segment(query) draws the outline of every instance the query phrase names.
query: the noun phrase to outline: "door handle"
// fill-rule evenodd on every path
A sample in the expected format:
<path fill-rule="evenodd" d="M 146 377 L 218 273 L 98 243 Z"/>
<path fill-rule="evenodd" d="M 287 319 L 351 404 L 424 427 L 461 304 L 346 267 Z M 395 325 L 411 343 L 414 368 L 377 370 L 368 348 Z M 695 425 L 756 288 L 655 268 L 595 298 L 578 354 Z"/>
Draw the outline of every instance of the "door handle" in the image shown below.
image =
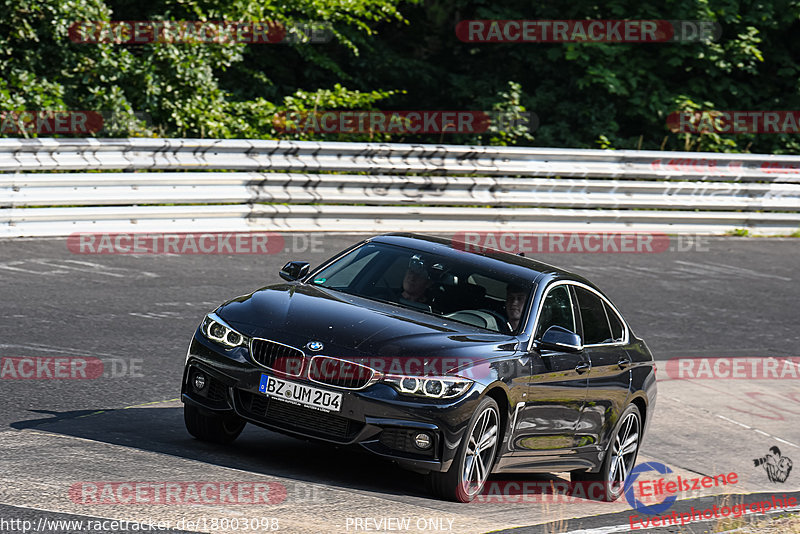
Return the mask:
<path fill-rule="evenodd" d="M 618 366 L 622 369 L 624 369 L 628 366 L 632 364 L 632 360 L 628 358 L 623 358 L 618 361 Z"/>
<path fill-rule="evenodd" d="M 580 375 L 584 372 L 589 370 L 591 366 L 589 363 L 579 363 L 575 368 L 575 369 Z"/>

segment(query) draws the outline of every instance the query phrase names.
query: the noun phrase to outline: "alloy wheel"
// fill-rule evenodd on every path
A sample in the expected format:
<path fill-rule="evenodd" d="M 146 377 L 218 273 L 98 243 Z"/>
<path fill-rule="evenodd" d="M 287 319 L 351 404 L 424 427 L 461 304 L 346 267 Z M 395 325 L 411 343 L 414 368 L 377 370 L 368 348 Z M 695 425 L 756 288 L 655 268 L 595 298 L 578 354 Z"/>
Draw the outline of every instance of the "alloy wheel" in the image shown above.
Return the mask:
<path fill-rule="evenodd" d="M 497 411 L 491 406 L 485 409 L 479 416 L 470 433 L 465 453 L 461 478 L 461 483 L 465 493 L 470 497 L 474 496 L 480 491 L 489 475 L 497 446 L 497 441 L 499 428 Z"/>
<path fill-rule="evenodd" d="M 617 495 L 624 490 L 626 481 L 635 461 L 639 444 L 640 428 L 640 420 L 636 413 L 628 413 L 621 425 L 613 441 L 607 483 L 610 491 Z"/>

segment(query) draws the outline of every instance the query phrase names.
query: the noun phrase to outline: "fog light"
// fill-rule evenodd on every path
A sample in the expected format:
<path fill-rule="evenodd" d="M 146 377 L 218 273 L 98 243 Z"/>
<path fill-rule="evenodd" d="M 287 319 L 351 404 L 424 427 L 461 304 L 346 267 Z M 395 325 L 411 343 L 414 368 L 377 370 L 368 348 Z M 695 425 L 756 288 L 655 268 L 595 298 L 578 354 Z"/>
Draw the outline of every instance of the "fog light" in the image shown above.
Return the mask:
<path fill-rule="evenodd" d="M 206 376 L 202 373 L 199 372 L 194 375 L 193 383 L 195 390 L 199 392 L 199 391 L 203 390 L 206 385 Z"/>
<path fill-rule="evenodd" d="M 431 436 L 425 433 L 419 433 L 414 436 L 414 442 L 416 447 L 420 449 L 425 450 L 431 447 L 432 443 Z"/>

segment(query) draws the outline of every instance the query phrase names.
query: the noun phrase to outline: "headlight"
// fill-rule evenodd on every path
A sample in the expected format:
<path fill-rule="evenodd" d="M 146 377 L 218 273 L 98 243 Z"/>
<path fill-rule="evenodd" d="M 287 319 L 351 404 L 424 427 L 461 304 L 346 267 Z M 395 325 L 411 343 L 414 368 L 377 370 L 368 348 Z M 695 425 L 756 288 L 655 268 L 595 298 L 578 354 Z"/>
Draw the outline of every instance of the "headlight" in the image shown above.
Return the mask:
<path fill-rule="evenodd" d="M 472 385 L 473 381 L 459 376 L 416 376 L 394 375 L 387 375 L 383 378 L 383 382 L 390 384 L 397 389 L 400 393 L 431 398 L 454 398 L 464 393 Z"/>
<path fill-rule="evenodd" d="M 204 335 L 209 339 L 226 347 L 231 348 L 246 345 L 247 341 L 243 335 L 232 328 L 214 313 L 210 313 L 204 319 L 201 329 Z"/>

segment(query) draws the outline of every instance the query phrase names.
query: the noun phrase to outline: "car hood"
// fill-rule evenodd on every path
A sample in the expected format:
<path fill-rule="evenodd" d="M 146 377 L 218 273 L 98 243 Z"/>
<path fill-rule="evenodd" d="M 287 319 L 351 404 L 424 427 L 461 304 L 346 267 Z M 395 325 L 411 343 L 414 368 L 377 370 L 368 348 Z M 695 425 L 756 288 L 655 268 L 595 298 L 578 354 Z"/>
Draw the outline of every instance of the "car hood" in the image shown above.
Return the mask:
<path fill-rule="evenodd" d="M 304 346 L 311 341 L 323 342 L 324 347 L 320 354 L 349 359 L 368 357 L 426 357 L 489 358 L 515 351 L 517 337 L 493 333 L 472 326 L 428 314 L 311 285 L 301 284 L 282 284 L 261 289 L 251 294 L 230 301 L 219 308 L 216 313 L 234 328 L 249 336 L 266 338 L 303 349 L 308 354 L 315 354 Z"/>

